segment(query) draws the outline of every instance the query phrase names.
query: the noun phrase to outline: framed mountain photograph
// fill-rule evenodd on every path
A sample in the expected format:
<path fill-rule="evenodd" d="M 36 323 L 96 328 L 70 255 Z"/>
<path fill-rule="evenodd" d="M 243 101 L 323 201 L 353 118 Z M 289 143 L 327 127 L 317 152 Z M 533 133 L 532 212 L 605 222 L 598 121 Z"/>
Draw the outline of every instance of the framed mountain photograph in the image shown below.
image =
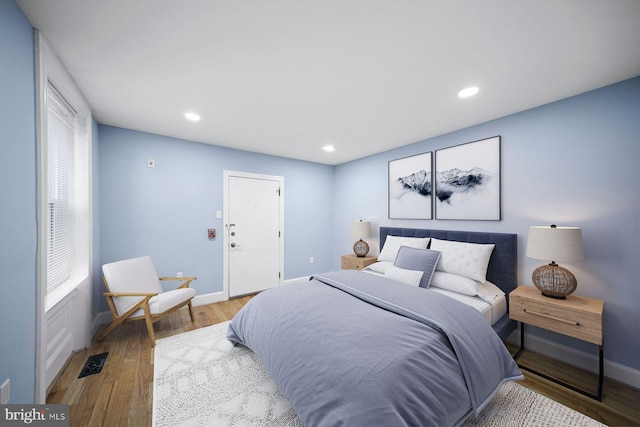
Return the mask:
<path fill-rule="evenodd" d="M 435 207 L 436 219 L 468 220 L 501 220 L 501 191 L 500 148 L 501 136 L 496 136 L 489 138 L 435 151 Z"/>
<path fill-rule="evenodd" d="M 390 161 L 388 165 L 388 215 L 390 219 L 432 219 L 432 195 L 433 191 L 432 180 L 432 152 L 425 153 Z"/>

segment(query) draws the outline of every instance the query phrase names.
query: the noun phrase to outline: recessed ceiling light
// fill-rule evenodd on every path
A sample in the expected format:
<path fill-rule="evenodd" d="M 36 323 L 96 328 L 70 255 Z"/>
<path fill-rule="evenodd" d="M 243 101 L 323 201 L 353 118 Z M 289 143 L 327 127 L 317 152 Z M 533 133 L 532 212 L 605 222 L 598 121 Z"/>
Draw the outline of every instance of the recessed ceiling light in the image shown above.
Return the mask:
<path fill-rule="evenodd" d="M 480 88 L 473 86 L 475 87 L 469 87 L 462 90 L 458 93 L 459 98 L 464 98 L 472 96 L 478 93 L 479 89 Z"/>
<path fill-rule="evenodd" d="M 335 147 L 332 145 L 324 145 L 326 146 L 322 147 L 324 151 L 328 152 L 332 152 L 335 151 Z"/>
<path fill-rule="evenodd" d="M 199 121 L 201 117 L 197 114 L 192 112 L 188 112 L 184 115 L 188 120 L 193 121 Z"/>

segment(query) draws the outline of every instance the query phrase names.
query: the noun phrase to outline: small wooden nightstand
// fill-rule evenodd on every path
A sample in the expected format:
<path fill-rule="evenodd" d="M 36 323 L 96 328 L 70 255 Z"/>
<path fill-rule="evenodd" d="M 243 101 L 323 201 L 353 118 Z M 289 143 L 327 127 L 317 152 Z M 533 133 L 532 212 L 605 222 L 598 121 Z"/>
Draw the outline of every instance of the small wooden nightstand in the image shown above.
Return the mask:
<path fill-rule="evenodd" d="M 341 269 L 350 269 L 361 270 L 365 267 L 374 263 L 378 261 L 376 256 L 369 256 L 359 257 L 354 254 L 349 254 L 341 256 Z"/>
<path fill-rule="evenodd" d="M 543 296 L 537 288 L 530 286 L 520 286 L 509 294 L 509 315 L 511 319 L 519 321 L 521 326 L 520 335 L 521 347 L 513 358 L 517 360 L 525 349 L 524 340 L 524 326 L 527 324 L 565 335 L 597 345 L 599 349 L 599 374 L 598 389 L 596 394 L 592 394 L 519 364 L 520 368 L 527 370 L 545 378 L 600 401 L 602 396 L 603 372 L 603 323 L 604 301 L 580 296 L 570 295 L 565 299 L 556 299 Z"/>

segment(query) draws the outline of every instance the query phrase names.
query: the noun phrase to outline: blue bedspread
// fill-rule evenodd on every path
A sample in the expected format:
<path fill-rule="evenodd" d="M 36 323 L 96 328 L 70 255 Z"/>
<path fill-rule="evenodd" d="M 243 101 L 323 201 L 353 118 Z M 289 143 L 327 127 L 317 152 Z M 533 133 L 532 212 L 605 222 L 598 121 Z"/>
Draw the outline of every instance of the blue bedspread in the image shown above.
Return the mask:
<path fill-rule="evenodd" d="M 232 342 L 242 344 L 253 350 L 306 426 L 458 426 L 471 414 L 478 414 L 505 381 L 523 378 L 519 369 L 496 334 L 476 310 L 428 289 L 410 287 L 388 279 L 352 270 L 315 275 L 310 282 L 272 289 L 255 296 L 232 320 L 227 336 Z"/>

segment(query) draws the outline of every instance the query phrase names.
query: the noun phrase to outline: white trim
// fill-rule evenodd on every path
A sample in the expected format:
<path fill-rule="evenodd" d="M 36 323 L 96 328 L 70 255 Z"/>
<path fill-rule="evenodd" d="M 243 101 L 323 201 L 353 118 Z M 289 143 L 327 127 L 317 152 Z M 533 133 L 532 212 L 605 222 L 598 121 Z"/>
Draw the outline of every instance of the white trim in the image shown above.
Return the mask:
<path fill-rule="evenodd" d="M 98 330 L 101 326 L 105 324 L 109 324 L 113 321 L 113 317 L 109 311 L 104 311 L 98 313 L 94 318 L 92 322 L 91 331 L 92 336 L 95 336 Z"/>
<path fill-rule="evenodd" d="M 300 277 L 286 280 L 281 284 L 284 285 L 288 285 L 302 283 L 307 282 L 310 280 L 311 276 L 302 276 L 304 277 Z"/>
<path fill-rule="evenodd" d="M 43 134 L 46 128 L 46 110 L 44 92 L 47 80 L 46 73 L 47 62 L 45 58 L 45 50 L 44 41 L 36 29 L 34 34 L 35 44 L 36 88 L 37 106 L 36 110 L 37 156 L 37 162 L 38 172 L 37 176 L 38 218 L 38 244 L 36 272 L 37 276 L 36 339 L 35 391 L 35 404 L 46 404 L 47 387 L 46 382 L 46 370 L 47 366 L 46 343 L 46 274 L 42 260 L 46 260 L 46 239 L 43 235 L 41 224 L 43 223 L 43 213 L 39 206 L 44 206 L 46 202 L 46 175 L 42 173 L 46 157 L 46 144 L 43 144 Z"/>
<path fill-rule="evenodd" d="M 598 371 L 598 356 L 579 350 L 530 334 L 526 334 L 526 349 L 538 353 L 542 354 L 572 366 L 584 369 L 597 375 Z M 605 359 L 604 362 L 604 376 L 614 380 L 631 386 L 635 388 L 640 388 L 640 371 Z M 520 329 L 516 329 L 508 338 L 508 342 L 519 347 L 520 341 Z M 606 393 L 606 386 L 603 393 Z"/>
<path fill-rule="evenodd" d="M 216 292 L 198 295 L 195 296 L 193 300 L 193 304 L 195 307 L 207 305 L 225 301 L 229 301 L 228 292 L 226 295 L 224 291 Z M 305 276 L 303 277 L 295 278 L 282 281 L 281 282 L 280 286 L 288 285 L 307 282 L 310 280 L 310 276 Z M 111 319 L 109 312 L 105 312 L 109 317 Z"/>
<path fill-rule="evenodd" d="M 38 30 L 34 30 L 36 77 L 36 98 L 37 173 L 38 247 L 37 253 L 36 328 L 35 394 L 34 400 L 37 405 L 46 403 L 48 380 L 52 377 L 47 372 L 47 367 L 56 365 L 47 360 L 47 332 L 48 312 L 55 308 L 52 300 L 47 304 L 46 262 L 47 240 L 47 209 L 43 209 L 47 204 L 47 117 L 46 94 L 48 82 L 53 82 L 56 88 L 65 98 L 77 113 L 79 125 L 87 140 L 86 146 L 81 146 L 79 154 L 87 165 L 87 171 L 78 178 L 86 198 L 81 202 L 87 206 L 87 219 L 80 224 L 79 238 L 82 243 L 78 251 L 87 260 L 82 262 L 83 268 L 78 272 L 76 284 L 68 287 L 69 295 L 56 295 L 56 303 L 63 303 L 67 296 L 77 299 L 70 325 L 74 327 L 72 345 L 76 349 L 90 345 L 91 299 L 91 277 L 93 254 L 92 225 L 92 120 L 90 107 L 50 45 Z M 78 311 L 78 306 L 84 309 L 84 314 Z"/>
<path fill-rule="evenodd" d="M 279 257 L 280 261 L 279 271 L 282 273 L 279 282 L 279 286 L 283 285 L 284 275 L 284 244 L 285 240 L 284 225 L 284 177 L 280 176 L 268 175 L 227 170 L 223 170 L 223 223 L 229 216 L 228 194 L 229 180 L 230 177 L 236 177 L 258 179 L 278 181 L 280 185 L 280 195 L 279 199 L 280 207 L 280 224 L 281 240 Z M 225 222 L 223 233 L 223 300 L 229 300 L 229 235 L 227 225 Z"/>
<path fill-rule="evenodd" d="M 200 295 L 196 295 L 193 300 L 193 306 L 202 306 L 228 300 L 228 295 L 226 298 L 223 292 L 215 292 L 213 293 L 204 294 Z"/>

